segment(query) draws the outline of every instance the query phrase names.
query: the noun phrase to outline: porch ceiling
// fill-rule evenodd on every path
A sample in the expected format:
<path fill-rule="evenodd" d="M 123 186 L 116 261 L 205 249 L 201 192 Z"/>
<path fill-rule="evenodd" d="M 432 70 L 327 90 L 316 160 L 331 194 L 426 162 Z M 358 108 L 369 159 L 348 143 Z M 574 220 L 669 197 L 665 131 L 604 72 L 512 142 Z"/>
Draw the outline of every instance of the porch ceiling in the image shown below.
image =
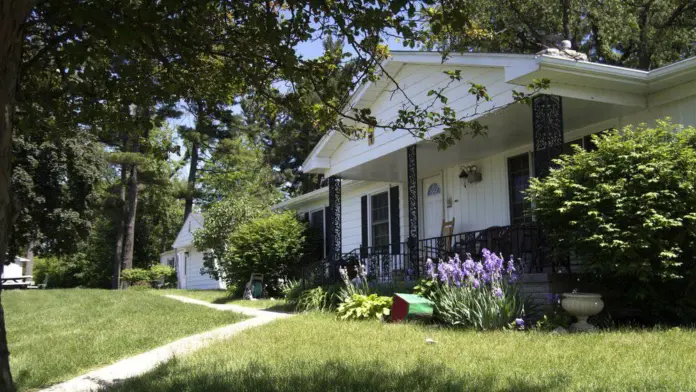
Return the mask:
<path fill-rule="evenodd" d="M 532 150 L 532 112 L 531 107 L 521 104 L 516 104 L 490 114 L 479 120 L 488 126 L 488 135 L 474 138 L 464 136 L 460 142 L 443 151 L 439 151 L 435 142 L 423 141 L 418 143 L 418 177 L 423 178 L 435 175 L 445 168 L 474 161 L 484 157 L 519 148 Z M 563 98 L 563 113 L 565 134 L 640 110 L 636 108 L 571 98 Z M 403 182 L 407 181 L 406 164 L 406 150 L 401 149 L 342 172 L 340 176 L 347 179 L 372 181 Z"/>

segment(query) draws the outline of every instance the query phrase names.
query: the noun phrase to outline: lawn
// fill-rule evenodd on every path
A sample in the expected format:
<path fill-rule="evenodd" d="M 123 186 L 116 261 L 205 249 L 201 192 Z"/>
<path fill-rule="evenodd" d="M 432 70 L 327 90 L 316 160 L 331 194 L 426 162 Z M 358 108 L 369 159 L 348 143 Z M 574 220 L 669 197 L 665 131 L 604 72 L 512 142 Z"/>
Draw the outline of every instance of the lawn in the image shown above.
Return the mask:
<path fill-rule="evenodd" d="M 416 325 L 384 325 L 377 322 L 341 322 L 326 314 L 304 314 L 246 331 L 225 342 L 169 362 L 144 375 L 107 389 L 111 392 L 142 391 L 333 391 L 608 391 L 664 390 L 675 391 L 696 390 L 696 332 L 692 330 L 652 331 L 625 331 L 578 335 L 555 335 L 543 333 L 456 331 Z M 436 340 L 436 344 L 425 344 L 426 336 Z"/>
<path fill-rule="evenodd" d="M 285 308 L 286 302 L 282 299 L 269 299 L 247 300 L 239 298 L 233 298 L 229 296 L 229 293 L 223 290 L 193 290 L 171 289 L 159 290 L 153 292 L 164 294 L 169 294 L 185 296 L 192 298 L 197 299 L 216 304 L 231 304 L 258 309 L 281 310 Z"/>
<path fill-rule="evenodd" d="M 2 298 L 6 318 L 12 371 L 19 390 L 31 390 L 66 380 L 117 360 L 160 346 L 176 339 L 240 321 L 244 316 L 230 312 L 223 312 L 195 305 L 186 304 L 146 292 L 72 289 L 62 290 L 3 291 Z"/>

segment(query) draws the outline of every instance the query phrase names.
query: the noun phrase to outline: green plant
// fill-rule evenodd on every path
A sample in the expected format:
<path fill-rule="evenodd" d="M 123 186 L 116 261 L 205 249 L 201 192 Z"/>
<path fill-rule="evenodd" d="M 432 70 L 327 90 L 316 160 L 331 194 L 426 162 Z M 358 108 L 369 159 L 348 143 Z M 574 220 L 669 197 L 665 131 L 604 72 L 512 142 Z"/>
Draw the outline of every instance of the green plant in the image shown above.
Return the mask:
<path fill-rule="evenodd" d="M 419 295 L 426 298 L 431 296 L 431 295 L 437 287 L 437 282 L 431 279 L 421 279 L 418 284 L 419 285 L 414 286 L 413 291 L 414 294 Z"/>
<path fill-rule="evenodd" d="M 167 265 L 159 264 L 154 264 L 150 269 L 150 279 L 157 282 L 154 284 L 160 285 L 164 287 L 174 287 L 176 284 L 177 278 L 175 269 Z"/>
<path fill-rule="evenodd" d="M 223 272 L 229 284 L 235 284 L 243 286 L 248 280 L 251 273 L 263 273 L 264 281 L 270 294 L 275 296 L 279 291 L 278 282 L 280 278 L 294 275 L 299 268 L 305 239 L 304 235 L 305 227 L 303 223 L 299 222 L 295 214 L 289 211 L 278 214 L 272 214 L 252 220 L 239 226 L 228 238 L 226 250 L 222 259 L 218 261 L 219 269 Z"/>
<path fill-rule="evenodd" d="M 565 155 L 556 161 L 559 166 L 543 179 L 532 179 L 528 194 L 535 207 L 534 215 L 543 227 L 554 250 L 561 255 L 573 255 L 584 262 L 583 271 L 623 293 L 622 298 L 654 320 L 686 322 L 696 314 L 696 304 L 684 300 L 695 296 L 696 288 L 692 283 L 696 277 L 696 159 L 696 128 L 683 127 L 659 120 L 654 128 L 643 126 L 608 132 L 593 137 L 596 151 L 576 150 L 573 155 Z"/>
<path fill-rule="evenodd" d="M 518 318 L 522 318 L 525 314 L 525 302 L 521 296 L 517 285 L 506 285 L 500 297 L 494 292 L 495 288 L 485 285 L 479 288 L 469 287 L 459 287 L 447 285 L 440 285 L 433 292 L 430 297 L 435 303 L 434 309 L 436 318 L 448 326 L 472 328 L 481 330 L 502 329 L 507 327 Z"/>
<path fill-rule="evenodd" d="M 548 306 L 546 310 L 541 317 L 536 322 L 535 328 L 540 330 L 551 331 L 559 327 L 566 328 L 569 326 L 572 321 L 572 316 L 561 307 L 561 296 L 558 294 L 549 294 L 547 298 Z"/>
<path fill-rule="evenodd" d="M 365 295 L 359 294 L 354 294 L 346 299 L 338 306 L 337 312 L 338 318 L 345 320 L 358 320 L 375 319 L 379 320 L 391 314 L 392 297 L 379 296 L 376 294 Z"/>
<path fill-rule="evenodd" d="M 293 279 L 286 279 L 280 284 L 280 288 L 281 292 L 287 301 L 292 304 L 295 303 L 303 291 L 302 286 L 302 281 Z"/>
<path fill-rule="evenodd" d="M 329 310 L 331 307 L 330 295 L 323 287 L 317 287 L 315 288 L 309 289 L 302 292 L 297 299 L 295 303 L 295 310 L 302 312 L 315 311 L 320 311 Z"/>
<path fill-rule="evenodd" d="M 130 269 L 126 269 L 121 272 L 121 279 L 131 285 L 134 285 L 139 282 L 150 282 L 151 278 L 151 274 L 149 270 L 144 269 L 140 268 L 132 268 Z"/>
<path fill-rule="evenodd" d="M 523 327 L 525 312 L 528 302 L 520 291 L 520 285 L 512 257 L 506 264 L 502 258 L 484 248 L 481 261 L 475 263 L 469 254 L 463 263 L 457 255 L 446 262 L 440 261 L 437 266 L 429 259 L 426 264 L 426 272 L 431 278 L 431 283 L 423 283 L 419 290 L 434 302 L 434 317 L 446 325 L 457 327 L 466 327 L 484 330 L 508 328 L 512 326 Z"/>

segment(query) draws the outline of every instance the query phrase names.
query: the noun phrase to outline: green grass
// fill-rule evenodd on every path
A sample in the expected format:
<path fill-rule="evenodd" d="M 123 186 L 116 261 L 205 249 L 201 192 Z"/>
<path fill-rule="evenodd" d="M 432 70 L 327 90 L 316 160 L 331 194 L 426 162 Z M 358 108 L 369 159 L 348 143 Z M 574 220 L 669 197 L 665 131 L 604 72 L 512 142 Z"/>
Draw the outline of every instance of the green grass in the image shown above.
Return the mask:
<path fill-rule="evenodd" d="M 244 300 L 240 298 L 232 298 L 225 290 L 192 290 L 168 289 L 166 290 L 156 290 L 152 292 L 163 294 L 168 294 L 179 295 L 201 300 L 212 303 L 219 304 L 232 304 L 257 309 L 280 310 L 285 309 L 286 302 L 282 299 L 270 299 Z"/>
<path fill-rule="evenodd" d="M 696 390 L 696 332 L 692 330 L 676 331 L 625 331 L 578 335 L 557 335 L 529 332 L 480 332 L 442 329 L 410 324 L 392 325 L 375 322 L 341 322 L 326 314 L 304 314 L 243 332 L 227 341 L 167 363 L 144 375 L 107 389 L 111 392 L 140 391 L 274 391 L 278 392 L 311 391 L 562 391 L 677 391 Z M 431 345 L 425 343 L 426 336 L 439 342 Z"/>
<path fill-rule="evenodd" d="M 6 320 L 13 375 L 19 390 L 31 390 L 66 380 L 115 361 L 154 348 L 183 337 L 240 321 L 244 316 L 230 312 L 223 312 L 195 305 L 186 304 L 142 291 L 119 291 L 72 289 L 68 290 L 43 290 L 3 291 L 2 298 Z"/>

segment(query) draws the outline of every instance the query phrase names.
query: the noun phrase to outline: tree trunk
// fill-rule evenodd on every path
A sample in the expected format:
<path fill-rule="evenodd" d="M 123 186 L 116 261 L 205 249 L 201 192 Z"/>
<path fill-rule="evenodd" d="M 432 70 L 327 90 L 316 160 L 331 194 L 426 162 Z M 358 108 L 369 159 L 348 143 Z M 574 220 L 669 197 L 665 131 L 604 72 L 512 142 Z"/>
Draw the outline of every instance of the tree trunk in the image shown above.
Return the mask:
<path fill-rule="evenodd" d="M 118 289 L 120 286 L 120 274 L 123 261 L 124 234 L 125 230 L 125 224 L 124 219 L 127 209 L 125 208 L 126 202 L 127 168 L 127 164 L 121 164 L 121 182 L 119 186 L 119 199 L 121 202 L 121 213 L 119 214 L 114 256 L 113 265 L 112 289 Z"/>
<path fill-rule="evenodd" d="M 0 275 L 3 270 L 8 247 L 9 236 L 16 214 L 11 196 L 10 184 L 11 174 L 11 146 L 16 94 L 18 89 L 21 57 L 21 49 L 24 38 L 24 23 L 34 5 L 34 1 L 28 0 L 3 0 L 0 4 Z M 0 301 L 0 391 L 11 392 L 15 391 L 10 370 L 9 355 L 3 308 Z M 0 296 L 2 291 L 2 287 L 0 282 Z"/>
<path fill-rule="evenodd" d="M 196 104 L 196 133 L 191 141 L 190 164 L 187 186 L 187 190 L 185 204 L 185 208 L 182 225 L 185 222 L 188 216 L 192 211 L 196 180 L 197 168 L 199 157 L 201 138 L 205 131 L 204 128 L 207 120 L 203 101 L 197 99 Z"/>
<path fill-rule="evenodd" d="M 639 60 L 638 68 L 647 71 L 651 69 L 651 59 L 649 45 L 649 29 L 650 7 L 650 3 L 644 4 L 639 14 L 638 20 L 640 33 L 639 32 L 638 55 L 638 62 Z"/>
<path fill-rule="evenodd" d="M 133 268 L 133 260 L 135 225 L 138 196 L 138 168 L 137 164 L 131 164 L 127 196 L 127 214 L 125 224 L 125 237 L 123 253 L 123 270 Z M 132 152 L 138 153 L 140 149 L 138 140 L 135 139 Z"/>
<path fill-rule="evenodd" d="M 30 240 L 29 245 L 27 249 L 26 256 L 27 261 L 25 265 L 24 271 L 24 275 L 33 275 L 33 266 L 34 254 L 33 249 L 36 244 L 34 240 L 32 240 L 34 239 Z"/>
<path fill-rule="evenodd" d="M 563 33 L 564 39 L 568 40 L 572 40 L 570 29 L 570 16 L 569 18 L 570 10 L 570 0 L 561 0 L 562 12 Z M 576 49 L 578 48 L 573 48 Z"/>
<path fill-rule="evenodd" d="M 188 177 L 186 198 L 185 203 L 185 208 L 183 220 L 185 222 L 188 216 L 192 211 L 196 180 L 198 160 L 199 160 L 199 142 L 196 140 L 192 142 L 191 147 L 190 165 Z"/>

